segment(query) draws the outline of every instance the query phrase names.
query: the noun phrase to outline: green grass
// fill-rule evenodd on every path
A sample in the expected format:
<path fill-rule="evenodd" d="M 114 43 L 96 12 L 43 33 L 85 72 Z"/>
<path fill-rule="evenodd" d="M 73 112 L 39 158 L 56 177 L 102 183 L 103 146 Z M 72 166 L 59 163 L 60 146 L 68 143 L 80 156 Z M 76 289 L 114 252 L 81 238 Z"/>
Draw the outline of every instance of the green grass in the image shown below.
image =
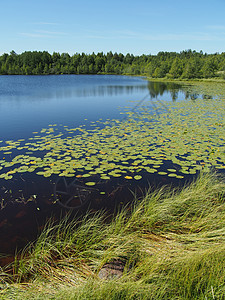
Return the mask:
<path fill-rule="evenodd" d="M 136 199 L 135 205 L 123 209 L 111 219 L 102 212 L 87 215 L 81 219 L 69 221 L 69 217 L 65 218 L 57 226 L 50 221 L 36 242 L 25 249 L 18 256 L 14 263 L 1 270 L 1 282 L 0 299 L 127 299 L 225 299 L 225 181 L 214 174 L 202 173 L 196 181 L 186 187 L 178 189 L 164 187 L 156 191 L 148 191 L 143 199 Z M 122 278 L 110 280 L 103 280 L 98 277 L 98 273 L 102 266 L 114 259 L 119 259 L 125 262 L 125 269 Z"/>
<path fill-rule="evenodd" d="M 195 84 L 199 82 L 212 83 L 210 82 L 219 83 L 225 83 L 225 79 L 218 76 L 219 77 L 207 78 L 197 78 L 193 79 L 177 78 L 171 79 L 173 78 L 165 78 L 167 77 L 161 78 L 154 78 L 146 76 L 146 78 L 150 81 L 162 82 L 163 81 L 168 82 L 185 83 L 185 82 L 189 84 L 189 83 L 192 84 L 192 83 Z M 133 75 L 136 77 L 137 77 L 137 75 Z"/>

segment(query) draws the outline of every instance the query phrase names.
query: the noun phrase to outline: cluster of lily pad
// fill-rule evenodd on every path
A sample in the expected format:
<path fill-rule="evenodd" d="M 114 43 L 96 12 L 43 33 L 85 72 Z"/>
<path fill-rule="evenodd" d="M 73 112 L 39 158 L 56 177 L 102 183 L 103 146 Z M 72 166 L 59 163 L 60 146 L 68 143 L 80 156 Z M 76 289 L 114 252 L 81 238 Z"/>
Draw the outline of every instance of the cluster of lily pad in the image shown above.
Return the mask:
<path fill-rule="evenodd" d="M 65 126 L 50 125 L 27 140 L 22 140 L 1 142 L 0 152 L 3 157 L 0 161 L 0 178 L 7 180 L 12 178 L 16 173 L 34 172 L 39 176 L 50 177 L 55 174 L 59 176 L 84 178 L 87 185 L 94 185 L 95 181 L 90 179 L 97 176 L 102 180 L 108 180 L 113 177 L 141 180 L 144 172 L 182 179 L 187 174 L 194 174 L 202 169 L 209 171 L 211 167 L 219 169 L 225 169 L 225 100 L 223 96 L 208 101 L 201 99 L 170 103 L 166 102 L 158 104 L 157 109 L 162 111 L 157 115 L 148 110 L 148 104 L 142 106 L 138 113 L 128 112 L 123 120 L 108 120 L 104 122 L 98 121 L 92 124 L 93 129 L 86 129 L 84 125 L 76 128 L 69 128 Z M 164 166 L 166 161 L 172 163 L 173 167 L 165 170 Z"/>

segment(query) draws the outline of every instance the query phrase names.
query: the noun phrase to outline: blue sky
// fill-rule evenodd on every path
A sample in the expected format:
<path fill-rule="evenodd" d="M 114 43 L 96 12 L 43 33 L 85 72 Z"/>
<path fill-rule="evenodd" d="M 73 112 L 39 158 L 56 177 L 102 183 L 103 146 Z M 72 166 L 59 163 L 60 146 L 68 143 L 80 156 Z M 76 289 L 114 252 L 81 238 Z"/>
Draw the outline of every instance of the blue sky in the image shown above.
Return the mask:
<path fill-rule="evenodd" d="M 135 55 L 148 54 L 156 54 L 160 51 L 174 51 L 178 52 L 188 49 L 210 53 L 225 52 L 225 0 L 215 0 L 211 1 L 193 0 L 186 1 L 176 0 L 116 0 L 110 1 L 104 0 L 85 0 L 81 1 L 71 0 L 3 0 L 1 4 L 0 33 L 1 40 L 0 49 L 0 54 L 14 50 L 18 53 L 26 51 L 41 51 L 45 50 L 51 53 L 56 52 L 66 52 L 70 54 L 79 53 L 105 52 L 131 53 Z"/>

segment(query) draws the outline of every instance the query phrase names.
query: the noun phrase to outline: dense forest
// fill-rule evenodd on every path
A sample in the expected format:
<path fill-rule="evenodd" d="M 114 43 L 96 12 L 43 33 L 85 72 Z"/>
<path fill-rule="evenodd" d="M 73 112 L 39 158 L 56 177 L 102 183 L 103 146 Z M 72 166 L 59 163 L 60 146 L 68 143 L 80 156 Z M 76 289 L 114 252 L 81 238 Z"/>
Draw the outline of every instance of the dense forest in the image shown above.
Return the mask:
<path fill-rule="evenodd" d="M 0 56 L 0 75 L 26 75 L 59 74 L 116 74 L 145 75 L 154 78 L 188 79 L 201 78 L 209 78 L 220 77 L 225 79 L 225 52 L 221 53 L 209 54 L 203 53 L 202 51 L 198 52 L 190 50 L 186 50 L 179 53 L 173 52 L 160 52 L 156 55 L 147 55 L 135 56 L 129 53 L 125 55 L 120 53 L 115 53 L 109 52 L 105 55 L 103 52 L 95 54 L 76 53 L 71 56 L 67 53 L 58 53 L 54 52 L 52 55 L 45 51 L 41 52 L 35 51 L 27 51 L 21 54 L 17 54 L 14 50 L 8 54 L 6 53 Z"/>

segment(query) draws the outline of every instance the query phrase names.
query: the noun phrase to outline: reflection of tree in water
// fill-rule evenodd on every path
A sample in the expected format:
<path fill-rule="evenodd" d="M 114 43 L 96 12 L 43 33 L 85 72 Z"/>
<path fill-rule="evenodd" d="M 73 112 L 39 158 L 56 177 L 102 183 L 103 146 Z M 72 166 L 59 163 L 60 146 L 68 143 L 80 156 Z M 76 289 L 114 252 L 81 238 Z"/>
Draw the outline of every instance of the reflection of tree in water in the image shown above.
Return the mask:
<path fill-rule="evenodd" d="M 187 89 L 183 86 L 179 84 L 170 82 L 153 82 L 149 81 L 147 86 L 148 88 L 151 99 L 157 99 L 159 95 L 160 96 L 161 96 L 165 93 L 170 93 L 171 98 L 174 103 L 177 100 L 179 91 L 180 92 L 183 93 L 186 100 L 189 99 L 194 100 L 200 97 L 201 96 L 203 100 L 204 99 L 212 99 L 212 96 L 206 95 L 205 94 L 201 95 L 199 93 L 194 92 Z"/>
<path fill-rule="evenodd" d="M 192 91 L 192 93 L 189 91 L 184 91 L 185 97 L 185 99 L 197 100 L 195 99 L 199 98 L 199 94 L 197 93 L 193 93 Z"/>
<path fill-rule="evenodd" d="M 206 95 L 204 94 L 202 95 L 203 99 L 213 99 L 213 96 L 209 95 Z"/>
<path fill-rule="evenodd" d="M 72 96 L 74 95 L 79 97 L 83 97 L 96 96 L 94 97 L 101 96 L 110 96 L 126 94 L 130 94 L 140 92 L 145 90 L 146 89 L 146 85 L 144 84 L 140 84 L 138 85 L 114 85 L 100 86 L 96 87 L 96 86 L 89 88 L 86 87 L 84 88 L 77 89 L 72 91 Z"/>
<path fill-rule="evenodd" d="M 166 92 L 171 94 L 171 97 L 173 101 L 176 101 L 178 94 L 179 91 L 183 91 L 181 85 L 174 83 L 155 82 L 148 82 L 148 86 L 149 92 L 151 99 L 157 98 L 159 95 L 161 96 Z"/>
<path fill-rule="evenodd" d="M 204 94 L 200 94 L 195 92 L 185 91 L 183 91 L 185 95 L 185 99 L 188 99 L 195 100 L 199 98 L 205 99 L 205 100 L 209 99 L 213 99 L 213 96 L 211 95 Z"/>

